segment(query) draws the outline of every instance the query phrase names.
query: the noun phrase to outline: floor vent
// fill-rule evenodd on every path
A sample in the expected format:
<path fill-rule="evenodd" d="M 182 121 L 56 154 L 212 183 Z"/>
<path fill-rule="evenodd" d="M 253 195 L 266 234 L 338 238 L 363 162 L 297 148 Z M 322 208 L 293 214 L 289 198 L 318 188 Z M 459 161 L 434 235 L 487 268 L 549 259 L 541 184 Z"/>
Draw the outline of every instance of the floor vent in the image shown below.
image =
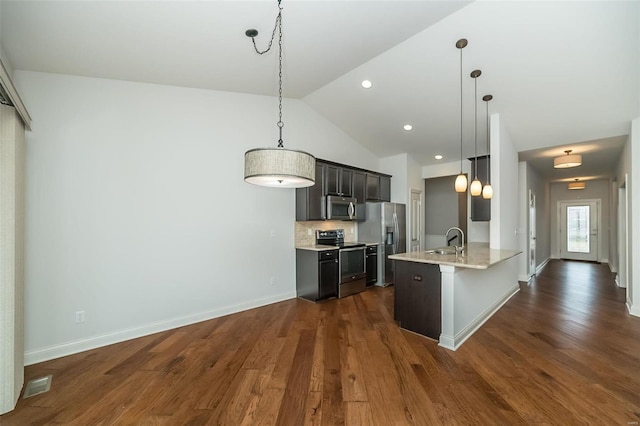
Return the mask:
<path fill-rule="evenodd" d="M 23 398 L 24 399 L 49 391 L 50 389 L 52 378 L 52 374 L 47 376 L 31 380 L 27 383 Z"/>

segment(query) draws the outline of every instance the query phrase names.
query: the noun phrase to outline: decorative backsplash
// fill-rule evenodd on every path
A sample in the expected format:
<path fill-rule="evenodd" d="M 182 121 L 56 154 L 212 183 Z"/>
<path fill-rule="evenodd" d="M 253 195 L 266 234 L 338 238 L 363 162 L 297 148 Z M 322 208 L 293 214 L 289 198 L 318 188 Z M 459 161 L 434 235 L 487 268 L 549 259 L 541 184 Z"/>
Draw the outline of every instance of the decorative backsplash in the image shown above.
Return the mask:
<path fill-rule="evenodd" d="M 309 246 L 315 244 L 315 236 L 316 230 L 344 229 L 345 233 L 345 242 L 357 242 L 357 226 L 356 222 L 338 221 L 301 221 L 295 223 L 295 246 Z M 309 235 L 309 230 L 311 230 L 311 235 Z"/>

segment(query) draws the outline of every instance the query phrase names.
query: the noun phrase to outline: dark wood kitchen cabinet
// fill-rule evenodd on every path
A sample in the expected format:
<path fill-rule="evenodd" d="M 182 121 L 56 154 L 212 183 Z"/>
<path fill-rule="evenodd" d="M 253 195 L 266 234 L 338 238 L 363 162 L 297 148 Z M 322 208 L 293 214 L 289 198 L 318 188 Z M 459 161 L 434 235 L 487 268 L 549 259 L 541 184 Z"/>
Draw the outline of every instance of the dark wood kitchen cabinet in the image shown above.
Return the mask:
<path fill-rule="evenodd" d="M 327 169 L 327 165 L 317 161 L 316 168 L 315 184 L 309 187 L 296 189 L 296 221 L 303 221 L 326 220 L 325 187 L 325 177 Z"/>
<path fill-rule="evenodd" d="M 404 261 L 395 261 L 394 318 L 398 322 L 400 327 L 434 339 L 438 341 L 441 331 L 441 276 L 439 265 Z"/>
<path fill-rule="evenodd" d="M 357 199 L 356 208 L 356 216 L 360 222 L 366 220 L 366 173 L 359 171 L 353 171 L 353 185 L 352 196 Z"/>
<path fill-rule="evenodd" d="M 485 199 L 481 196 L 471 196 L 471 207 L 470 211 L 471 215 L 470 219 L 473 221 L 491 221 L 491 199 Z M 470 179 L 475 178 L 476 166 L 477 161 L 477 177 L 484 185 L 487 181 L 488 171 L 487 166 L 488 166 L 487 162 L 490 161 L 490 157 L 485 155 L 470 159 L 471 163 L 471 170 Z"/>
<path fill-rule="evenodd" d="M 352 197 L 353 170 L 333 165 L 327 165 L 326 178 L 326 191 L 325 195 L 335 195 L 345 197 Z"/>
<path fill-rule="evenodd" d="M 366 196 L 367 201 L 384 201 L 389 202 L 391 198 L 391 186 L 390 182 L 391 176 L 371 173 L 367 173 Z"/>
<path fill-rule="evenodd" d="M 311 250 L 296 249 L 296 290 L 297 296 L 314 302 L 320 300 L 338 296 L 339 275 L 338 250 L 315 251 Z"/>

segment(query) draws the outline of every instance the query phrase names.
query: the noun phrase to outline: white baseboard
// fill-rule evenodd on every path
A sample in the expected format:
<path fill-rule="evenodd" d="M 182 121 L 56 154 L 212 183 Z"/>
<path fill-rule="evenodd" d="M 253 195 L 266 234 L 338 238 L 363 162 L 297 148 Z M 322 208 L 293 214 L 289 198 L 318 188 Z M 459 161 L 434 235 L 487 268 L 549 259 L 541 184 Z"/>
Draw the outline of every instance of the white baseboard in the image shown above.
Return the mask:
<path fill-rule="evenodd" d="M 549 256 L 548 258 L 539 265 L 536 269 L 536 274 L 538 274 L 544 269 L 551 259 Z"/>
<path fill-rule="evenodd" d="M 524 282 L 528 283 L 531 279 L 533 277 L 525 274 L 523 275 L 518 275 L 518 281 L 520 282 Z"/>
<path fill-rule="evenodd" d="M 188 325 L 247 310 L 291 299 L 296 297 L 296 292 L 292 291 L 235 305 L 222 307 L 207 311 L 169 319 L 137 327 L 117 331 L 80 340 L 62 343 L 25 352 L 24 357 L 25 365 L 30 365 L 69 355 L 117 343 Z"/>
<path fill-rule="evenodd" d="M 637 305 L 635 305 L 631 304 L 631 301 L 627 299 L 626 305 L 629 313 L 630 314 L 634 316 L 640 317 L 640 307 Z"/>
<path fill-rule="evenodd" d="M 455 351 L 485 323 L 490 318 L 512 297 L 520 290 L 519 286 L 517 283 L 507 291 L 500 299 L 490 306 L 468 325 L 454 336 L 452 336 L 441 334 L 439 340 L 439 346 Z"/>

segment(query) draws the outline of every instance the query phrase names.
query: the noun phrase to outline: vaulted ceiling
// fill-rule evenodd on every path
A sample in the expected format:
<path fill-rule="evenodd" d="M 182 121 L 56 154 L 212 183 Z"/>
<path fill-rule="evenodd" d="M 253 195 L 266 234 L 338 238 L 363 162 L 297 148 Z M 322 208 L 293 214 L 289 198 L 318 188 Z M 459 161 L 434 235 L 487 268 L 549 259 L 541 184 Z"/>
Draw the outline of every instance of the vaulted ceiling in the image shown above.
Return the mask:
<path fill-rule="evenodd" d="M 460 134 L 460 52 L 454 45 L 460 37 L 470 42 L 463 52 L 464 157 L 474 155 L 474 81 L 468 76 L 473 69 L 483 70 L 477 81 L 478 98 L 489 93 L 495 97 L 489 104 L 489 113 L 498 113 L 522 157 L 550 179 L 566 179 L 551 168 L 552 157 L 572 148 L 586 157 L 580 176 L 609 176 L 630 130 L 630 120 L 640 116 L 640 4 L 636 2 L 585 1 L 581 2 L 509 1 L 325 1 L 283 0 L 284 66 L 284 96 L 302 100 L 380 157 L 407 152 L 423 165 L 459 160 Z M 258 28 L 257 47 L 266 48 L 277 12 L 277 1 L 157 1 L 2 1 L 0 8 L 2 48 L 14 69 L 57 73 L 267 95 L 277 94 L 277 55 L 275 50 L 259 57 L 243 31 Z M 486 149 L 486 104 L 478 99 L 478 139 L 479 155 Z M 372 89 L 363 89 L 359 83 L 366 78 L 373 82 Z M 403 124 L 411 124 L 414 130 L 404 131 Z M 435 161 L 435 153 L 445 157 Z"/>

